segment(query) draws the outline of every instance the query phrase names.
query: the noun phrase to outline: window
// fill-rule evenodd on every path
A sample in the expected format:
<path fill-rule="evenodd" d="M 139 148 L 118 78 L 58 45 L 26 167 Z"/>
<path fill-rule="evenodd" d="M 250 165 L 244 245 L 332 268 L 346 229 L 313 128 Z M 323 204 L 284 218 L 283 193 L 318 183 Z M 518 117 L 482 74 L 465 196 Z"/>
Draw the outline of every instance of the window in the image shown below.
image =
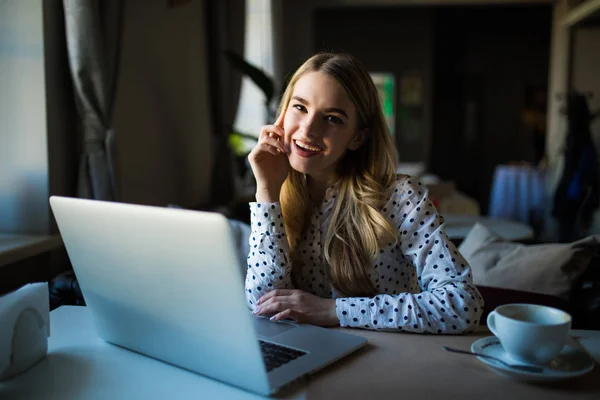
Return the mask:
<path fill-rule="evenodd" d="M 43 1 L 0 0 L 0 197 L 0 232 L 9 233 L 47 233 L 49 228 L 48 195 L 48 164 L 46 128 L 46 106 L 43 20 Z"/>
<path fill-rule="evenodd" d="M 246 0 L 246 21 L 244 51 L 244 58 L 253 65 L 261 69 L 269 76 L 274 76 L 273 25 L 271 0 Z M 267 121 L 267 113 L 264 94 L 249 78 L 244 77 L 241 86 L 240 99 L 234 125 L 237 131 L 253 135 L 258 137 L 260 129 L 266 123 L 275 121 Z M 249 140 L 244 144 L 249 151 L 255 143 Z"/>

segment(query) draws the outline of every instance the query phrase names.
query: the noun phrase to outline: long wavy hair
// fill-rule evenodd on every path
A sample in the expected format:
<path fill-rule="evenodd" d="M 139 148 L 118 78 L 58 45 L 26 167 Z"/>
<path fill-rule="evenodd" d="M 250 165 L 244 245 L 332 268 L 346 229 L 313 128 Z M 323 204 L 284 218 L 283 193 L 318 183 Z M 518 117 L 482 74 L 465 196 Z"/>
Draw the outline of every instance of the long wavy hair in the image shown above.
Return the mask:
<path fill-rule="evenodd" d="M 380 212 L 389 197 L 388 189 L 396 178 L 396 151 L 386 124 L 377 90 L 368 72 L 358 60 L 348 54 L 318 53 L 306 61 L 295 73 L 290 80 L 279 106 L 279 116 L 288 107 L 296 82 L 307 73 L 319 71 L 328 75 L 343 87 L 356 108 L 358 120 L 358 129 L 366 132 L 366 139 L 357 150 L 345 152 L 335 168 L 339 191 L 332 213 L 323 248 L 325 257 L 330 266 L 329 278 L 337 291 L 347 296 L 368 296 L 376 294 L 369 272 L 383 244 L 398 241 L 398 233 Z M 292 168 L 281 190 L 280 200 L 291 253 L 293 259 L 298 242 L 301 238 L 310 212 L 310 205 L 305 176 Z"/>

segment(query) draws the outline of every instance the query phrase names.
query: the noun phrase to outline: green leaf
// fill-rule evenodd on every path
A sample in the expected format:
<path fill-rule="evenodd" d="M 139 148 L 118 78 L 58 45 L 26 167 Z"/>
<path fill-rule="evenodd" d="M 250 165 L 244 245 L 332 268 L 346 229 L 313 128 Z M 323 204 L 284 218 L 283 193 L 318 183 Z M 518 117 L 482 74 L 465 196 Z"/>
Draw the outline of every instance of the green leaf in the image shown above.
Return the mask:
<path fill-rule="evenodd" d="M 267 75 L 260 69 L 251 64 L 235 53 L 227 49 L 224 53 L 233 66 L 252 80 L 263 92 L 266 98 L 266 104 L 270 104 L 274 94 L 274 86 L 273 79 Z"/>
<path fill-rule="evenodd" d="M 238 131 L 234 131 L 230 133 L 230 135 L 239 137 L 243 139 L 247 139 L 258 142 L 258 137 L 247 133 L 237 132 Z"/>
<path fill-rule="evenodd" d="M 254 136 L 247 133 L 232 131 L 229 135 L 228 140 L 229 146 L 233 151 L 236 156 L 247 156 L 249 152 L 249 146 L 247 142 L 249 140 L 252 142 L 257 142 L 258 138 Z M 254 147 L 253 143 L 250 147 Z"/>

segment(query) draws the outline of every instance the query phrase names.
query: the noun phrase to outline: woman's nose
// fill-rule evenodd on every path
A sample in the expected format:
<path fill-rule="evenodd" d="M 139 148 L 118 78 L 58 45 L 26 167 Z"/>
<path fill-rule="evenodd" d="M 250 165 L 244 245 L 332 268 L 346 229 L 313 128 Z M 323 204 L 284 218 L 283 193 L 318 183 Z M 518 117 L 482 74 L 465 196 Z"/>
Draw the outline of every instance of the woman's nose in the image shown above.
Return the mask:
<path fill-rule="evenodd" d="M 301 122 L 300 126 L 301 128 L 302 133 L 307 136 L 315 136 L 317 131 L 317 126 L 316 120 L 314 116 L 306 116 Z"/>

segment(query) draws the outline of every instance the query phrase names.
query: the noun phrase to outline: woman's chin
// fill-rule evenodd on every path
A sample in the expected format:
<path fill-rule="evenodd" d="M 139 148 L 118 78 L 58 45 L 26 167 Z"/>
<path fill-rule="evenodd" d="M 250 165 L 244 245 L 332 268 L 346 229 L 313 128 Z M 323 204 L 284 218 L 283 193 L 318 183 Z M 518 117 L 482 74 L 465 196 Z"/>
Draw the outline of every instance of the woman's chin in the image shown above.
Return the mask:
<path fill-rule="evenodd" d="M 303 165 L 299 163 L 291 163 L 291 168 L 300 173 L 305 174 L 310 174 L 311 170 L 311 168 L 309 168 L 305 165 Z"/>
<path fill-rule="evenodd" d="M 309 174 L 314 171 L 314 167 L 313 163 L 307 160 L 301 159 L 302 160 L 292 159 L 294 158 L 290 159 L 290 166 L 295 170 L 298 172 L 305 174 Z"/>

